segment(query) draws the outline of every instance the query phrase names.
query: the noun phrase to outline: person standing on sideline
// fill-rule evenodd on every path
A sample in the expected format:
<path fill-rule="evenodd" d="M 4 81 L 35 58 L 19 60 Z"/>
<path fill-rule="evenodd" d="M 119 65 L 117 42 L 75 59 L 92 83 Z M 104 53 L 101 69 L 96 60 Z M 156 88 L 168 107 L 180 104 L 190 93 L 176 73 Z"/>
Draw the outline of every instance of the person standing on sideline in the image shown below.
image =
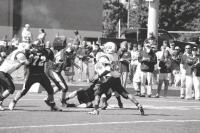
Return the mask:
<path fill-rule="evenodd" d="M 140 91 L 141 93 L 141 63 L 139 62 L 139 58 L 141 53 L 143 49 L 142 45 L 140 44 L 138 44 L 137 49 L 138 49 L 135 54 L 137 59 L 136 61 L 135 59 L 136 69 L 135 73 L 133 77 L 133 86 L 136 92 L 135 96 L 140 96 L 141 95 Z"/>
<path fill-rule="evenodd" d="M 157 62 L 157 58 L 155 54 L 152 50 L 149 42 L 148 41 L 144 43 L 144 49 L 140 55 L 139 60 L 139 61 L 141 64 L 141 94 L 140 96 L 144 98 L 146 93 L 148 97 L 151 98 L 152 92 L 152 79 L 153 75 L 154 67 Z M 146 80 L 147 82 L 147 88 L 146 85 Z"/>
<path fill-rule="evenodd" d="M 167 95 L 168 88 L 169 84 L 169 80 L 171 76 L 171 67 L 172 65 L 171 56 L 168 50 L 165 50 L 163 54 L 163 56 L 160 61 L 159 64 L 159 72 L 158 77 L 159 81 L 158 82 L 157 93 L 155 97 L 158 98 L 159 98 L 161 89 L 163 83 L 164 81 L 164 97 L 168 96 Z"/>
<path fill-rule="evenodd" d="M 80 35 L 78 30 L 75 30 L 74 33 L 75 34 L 73 44 L 75 44 L 79 45 L 83 42 L 82 41 L 81 35 Z"/>
<path fill-rule="evenodd" d="M 191 71 L 191 67 L 192 66 L 188 65 L 187 61 L 190 60 L 191 56 L 192 58 L 191 51 L 191 47 L 190 45 L 186 45 L 185 48 L 185 53 L 182 55 L 181 60 L 180 66 L 181 78 L 181 83 L 180 98 L 182 99 L 186 98 L 186 86 L 190 85 L 187 83 L 186 82 L 186 75 L 187 75 L 189 76 Z"/>
<path fill-rule="evenodd" d="M 46 33 L 44 29 L 39 29 L 39 33 L 37 37 L 37 39 L 41 41 L 43 43 L 45 43 Z"/>
<path fill-rule="evenodd" d="M 180 69 L 181 56 L 178 51 L 180 49 L 178 48 L 180 47 L 176 46 L 174 51 L 171 56 L 172 60 L 172 73 L 174 77 L 174 83 L 175 87 L 179 86 L 181 80 Z"/>
<path fill-rule="evenodd" d="M 118 51 L 118 53 L 120 64 L 121 79 L 122 85 L 125 89 L 126 87 L 127 81 L 129 70 L 129 66 L 131 58 L 131 54 L 128 50 L 128 45 L 126 41 L 125 41 L 121 43 L 120 48 Z"/>
<path fill-rule="evenodd" d="M 193 76 L 193 80 L 194 92 L 195 92 L 194 96 L 195 100 L 200 100 L 200 57 L 197 53 L 197 51 L 195 52 L 193 47 L 193 57 L 196 57 L 197 59 L 196 63 L 193 65 L 193 74 L 192 72 Z"/>
<path fill-rule="evenodd" d="M 22 31 L 22 42 L 27 42 L 28 43 L 32 41 L 33 40 L 31 31 L 30 30 L 30 25 L 29 24 L 25 24 L 25 25 Z"/>

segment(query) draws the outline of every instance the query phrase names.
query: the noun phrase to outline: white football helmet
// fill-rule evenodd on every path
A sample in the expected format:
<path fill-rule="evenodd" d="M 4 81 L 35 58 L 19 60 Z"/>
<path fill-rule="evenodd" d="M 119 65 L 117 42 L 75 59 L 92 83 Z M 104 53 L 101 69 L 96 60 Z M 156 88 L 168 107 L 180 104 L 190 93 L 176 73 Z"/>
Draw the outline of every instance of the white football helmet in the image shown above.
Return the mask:
<path fill-rule="evenodd" d="M 112 42 L 108 42 L 104 44 L 104 47 L 105 53 L 110 53 L 108 54 L 115 53 L 117 49 L 117 48 L 116 44 Z"/>

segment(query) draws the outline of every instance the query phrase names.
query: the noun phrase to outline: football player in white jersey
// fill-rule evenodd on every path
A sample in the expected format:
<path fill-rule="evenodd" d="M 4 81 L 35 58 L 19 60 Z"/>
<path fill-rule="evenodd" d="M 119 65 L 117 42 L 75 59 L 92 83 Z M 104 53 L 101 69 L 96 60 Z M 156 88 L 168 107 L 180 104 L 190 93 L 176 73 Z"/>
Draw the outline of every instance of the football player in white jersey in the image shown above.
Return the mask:
<path fill-rule="evenodd" d="M 20 43 L 17 49 L 7 56 L 2 64 L 1 63 L 0 70 L 0 79 L 1 89 L 3 89 L 2 94 L 0 94 L 0 110 L 4 110 L 3 105 L 2 107 L 3 100 L 7 98 L 9 95 L 14 93 L 15 89 L 14 83 L 13 83 L 12 79 L 11 74 L 23 65 L 26 64 L 30 63 L 29 62 L 26 57 L 25 55 L 25 51 L 30 48 L 29 44 L 25 43 Z"/>
<path fill-rule="evenodd" d="M 109 42 L 105 44 L 105 55 L 101 56 L 98 61 L 105 69 L 103 70 L 108 72 L 110 73 L 106 74 L 107 80 L 107 81 L 101 84 L 96 92 L 95 100 L 94 104 L 94 110 L 88 113 L 90 114 L 97 115 L 99 114 L 98 107 L 99 109 L 100 98 L 102 94 L 106 94 L 109 90 L 111 87 L 112 91 L 116 91 L 118 93 L 123 97 L 126 99 L 128 99 L 132 102 L 137 106 L 141 113 L 141 115 L 144 115 L 144 111 L 142 105 L 135 99 L 133 95 L 129 94 L 122 85 L 121 83 L 120 76 L 121 76 L 119 66 L 119 62 L 117 54 L 110 54 L 109 49 L 112 49 L 113 51 L 113 46 L 116 50 L 116 46 L 114 43 L 110 42 Z M 102 72 L 100 73 L 104 73 L 106 72 Z M 102 70 L 104 69 L 100 69 Z"/>

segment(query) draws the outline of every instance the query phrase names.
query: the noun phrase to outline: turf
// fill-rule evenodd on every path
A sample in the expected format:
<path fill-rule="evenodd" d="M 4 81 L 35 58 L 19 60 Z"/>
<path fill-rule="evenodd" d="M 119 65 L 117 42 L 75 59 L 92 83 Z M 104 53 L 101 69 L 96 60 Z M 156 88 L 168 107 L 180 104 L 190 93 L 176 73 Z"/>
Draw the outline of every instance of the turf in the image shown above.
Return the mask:
<path fill-rule="evenodd" d="M 47 133 L 113 133 L 178 133 L 199 133 L 200 129 L 200 101 L 190 100 L 181 100 L 175 97 L 170 97 L 164 98 L 162 97 L 158 99 L 154 98 L 142 98 L 136 97 L 145 108 L 145 116 L 140 116 L 140 113 L 134 105 L 130 101 L 123 100 L 124 105 L 124 109 L 119 109 L 116 104 L 116 99 L 112 97 L 109 102 L 110 108 L 106 110 L 100 110 L 100 114 L 97 116 L 90 115 L 86 112 L 91 111 L 91 109 L 79 108 L 63 108 L 63 112 L 53 112 L 49 111 L 49 107 L 44 104 L 43 100 L 46 96 L 45 92 L 39 94 L 33 93 L 29 93 L 19 101 L 14 111 L 5 110 L 0 112 L 0 133 Z M 10 96 L 4 103 L 5 109 L 13 97 L 14 96 Z M 58 106 L 61 107 L 59 100 L 60 94 L 56 94 L 55 98 Z M 69 102 L 77 103 L 78 104 L 77 100 L 74 99 Z"/>

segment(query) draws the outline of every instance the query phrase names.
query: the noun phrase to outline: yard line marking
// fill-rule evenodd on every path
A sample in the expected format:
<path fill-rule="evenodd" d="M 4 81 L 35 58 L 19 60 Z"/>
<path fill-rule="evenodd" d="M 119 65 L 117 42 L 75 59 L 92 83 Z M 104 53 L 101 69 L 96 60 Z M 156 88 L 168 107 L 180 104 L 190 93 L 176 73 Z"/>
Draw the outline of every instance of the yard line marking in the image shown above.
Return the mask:
<path fill-rule="evenodd" d="M 57 127 L 69 127 L 82 126 L 103 125 L 111 125 L 126 124 L 133 124 L 148 123 L 173 123 L 171 122 L 175 123 L 179 123 L 194 122 L 200 122 L 200 120 L 172 120 L 156 119 L 158 120 L 154 120 L 150 121 L 151 120 L 143 121 L 130 121 L 120 122 L 122 121 L 118 122 L 107 122 L 91 123 L 80 123 L 68 124 L 52 125 L 43 125 L 27 126 L 12 126 L 4 127 L 0 127 L 0 130 L 13 129 L 17 129 L 32 128 L 42 128 Z"/>

